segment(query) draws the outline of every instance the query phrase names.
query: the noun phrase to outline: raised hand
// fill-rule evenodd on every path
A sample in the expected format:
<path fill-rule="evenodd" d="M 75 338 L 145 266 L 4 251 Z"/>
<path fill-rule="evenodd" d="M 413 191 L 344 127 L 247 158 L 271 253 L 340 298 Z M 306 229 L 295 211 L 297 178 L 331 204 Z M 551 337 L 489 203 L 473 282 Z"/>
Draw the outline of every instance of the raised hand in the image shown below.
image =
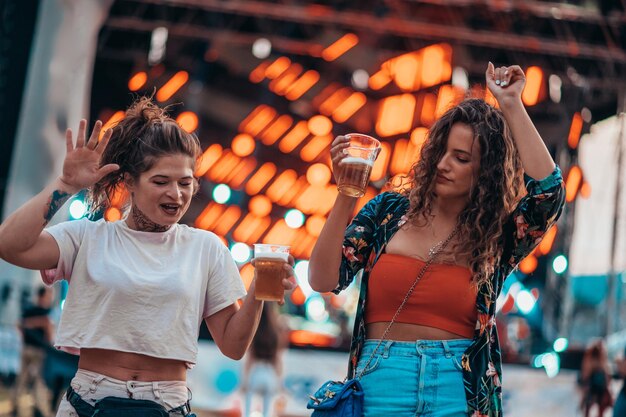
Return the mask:
<path fill-rule="evenodd" d="M 526 79 L 523 71 L 520 66 L 516 65 L 510 66 L 503 66 L 495 68 L 493 64 L 489 61 L 485 75 L 487 86 L 501 106 L 506 100 L 520 100 L 522 92 L 525 86 Z"/>
<path fill-rule="evenodd" d="M 340 162 L 348 155 L 343 151 L 349 147 L 350 141 L 348 137 L 344 136 L 337 136 L 331 144 L 331 149 L 330 149 L 332 164 L 332 168 L 334 177 L 336 182 L 338 182 L 340 171 L 342 168 Z"/>
<path fill-rule="evenodd" d="M 75 145 L 72 136 L 72 130 L 68 128 L 66 132 L 66 155 L 63 166 L 63 172 L 60 179 L 63 183 L 77 191 L 81 189 L 90 187 L 105 176 L 119 169 L 119 165 L 115 164 L 108 164 L 101 167 L 100 162 L 101 156 L 108 143 L 112 133 L 112 129 L 108 129 L 104 134 L 100 141 L 99 138 L 102 125 L 102 121 L 97 121 L 91 134 L 88 141 L 85 141 L 85 134 L 87 122 L 84 119 L 80 121 Z"/>

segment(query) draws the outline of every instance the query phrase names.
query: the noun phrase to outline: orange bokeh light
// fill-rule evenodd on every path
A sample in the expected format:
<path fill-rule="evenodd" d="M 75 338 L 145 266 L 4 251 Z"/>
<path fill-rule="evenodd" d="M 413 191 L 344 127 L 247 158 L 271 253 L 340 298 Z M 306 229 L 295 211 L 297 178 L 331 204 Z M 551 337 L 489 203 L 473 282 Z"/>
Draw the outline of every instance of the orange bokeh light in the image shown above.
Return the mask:
<path fill-rule="evenodd" d="M 148 76 L 146 72 L 144 71 L 140 71 L 133 75 L 130 79 L 128 83 L 128 87 L 130 91 L 136 91 L 143 87 L 147 81 Z"/>
<path fill-rule="evenodd" d="M 324 225 L 326 221 L 325 217 L 318 215 L 313 215 L 308 218 L 305 225 L 306 231 L 311 235 L 315 237 L 319 236 Z"/>
<path fill-rule="evenodd" d="M 523 273 L 525 274 L 529 274 L 535 271 L 536 267 L 537 269 L 538 262 L 537 258 L 532 254 L 530 254 L 520 262 L 519 266 L 519 270 Z"/>
<path fill-rule="evenodd" d="M 408 132 L 413 124 L 413 119 L 416 106 L 416 100 L 414 96 L 410 94 L 401 94 L 403 95 L 394 96 L 386 98 L 381 101 L 379 113 L 376 125 L 376 132 L 381 136 L 385 137 Z"/>
<path fill-rule="evenodd" d="M 530 66 L 526 71 L 526 82 L 525 87 L 522 93 L 522 99 L 525 105 L 532 106 L 536 104 L 539 100 L 543 82 L 543 71 L 540 67 L 534 66 Z"/>
<path fill-rule="evenodd" d="M 581 115 L 578 111 L 573 116 L 568 137 L 568 146 L 572 149 L 576 149 L 579 143 L 583 125 L 583 120 Z"/>
<path fill-rule="evenodd" d="M 114 222 L 119 220 L 122 218 L 122 214 L 118 207 L 109 207 L 105 212 L 105 219 L 110 222 Z"/>
<path fill-rule="evenodd" d="M 237 156 L 244 157 L 250 155 L 254 150 L 256 145 L 254 139 L 250 134 L 242 133 L 233 138 L 231 146 L 232 150 Z"/>
<path fill-rule="evenodd" d="M 157 100 L 161 102 L 166 101 L 172 97 L 188 80 L 190 75 L 185 71 L 179 71 L 170 78 L 157 92 L 156 96 Z"/>
<path fill-rule="evenodd" d="M 186 132 L 191 133 L 197 129 L 199 122 L 198 116 L 194 112 L 190 111 L 185 111 L 178 116 L 176 120 L 177 122 Z"/>
<path fill-rule="evenodd" d="M 267 216 L 271 213 L 272 207 L 272 203 L 268 197 L 263 195 L 256 195 L 250 199 L 248 206 L 250 212 L 259 217 L 263 217 Z"/>
<path fill-rule="evenodd" d="M 317 163 L 310 166 L 307 170 L 306 177 L 309 184 L 323 186 L 329 183 L 331 176 L 331 172 L 329 168 L 325 164 L 321 163 Z"/>
<path fill-rule="evenodd" d="M 333 125 L 331 120 L 327 117 L 322 115 L 316 115 L 309 119 L 307 126 L 309 130 L 313 135 L 318 136 L 324 136 L 330 134 L 332 130 Z"/>

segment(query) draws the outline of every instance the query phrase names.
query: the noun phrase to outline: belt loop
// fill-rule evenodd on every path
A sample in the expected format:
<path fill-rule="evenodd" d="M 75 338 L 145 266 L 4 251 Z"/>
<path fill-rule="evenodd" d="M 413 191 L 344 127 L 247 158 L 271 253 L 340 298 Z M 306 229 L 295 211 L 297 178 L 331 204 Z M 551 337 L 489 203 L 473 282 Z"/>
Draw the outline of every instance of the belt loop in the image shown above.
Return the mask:
<path fill-rule="evenodd" d="M 382 355 L 383 358 L 387 359 L 389 356 L 390 347 L 394 344 L 393 340 L 388 340 L 385 344 L 384 349 Z"/>
<path fill-rule="evenodd" d="M 453 356 L 453 353 L 450 348 L 447 342 L 448 341 L 443 340 L 441 341 L 444 349 L 446 359 L 447 358 L 449 358 Z"/>
<path fill-rule="evenodd" d="M 96 376 L 98 377 L 93 378 L 90 386 L 89 390 L 91 393 L 95 393 L 100 382 L 105 379 L 105 376 L 101 375 Z"/>
<path fill-rule="evenodd" d="M 154 395 L 156 400 L 160 400 L 160 396 L 159 385 L 157 381 L 153 381 L 152 383 L 153 393 Z"/>

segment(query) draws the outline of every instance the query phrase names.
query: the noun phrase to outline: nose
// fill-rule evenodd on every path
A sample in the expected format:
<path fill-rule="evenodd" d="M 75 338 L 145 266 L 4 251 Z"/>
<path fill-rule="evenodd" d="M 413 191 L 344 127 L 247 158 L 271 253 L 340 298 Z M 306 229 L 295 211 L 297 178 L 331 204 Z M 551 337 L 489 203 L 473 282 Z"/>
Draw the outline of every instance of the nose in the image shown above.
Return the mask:
<path fill-rule="evenodd" d="M 449 165 L 447 155 L 443 155 L 437 164 L 437 170 L 443 172 L 447 172 L 449 169 Z"/>
<path fill-rule="evenodd" d="M 168 197 L 175 198 L 177 201 L 182 195 L 182 191 L 180 186 L 176 183 L 169 187 L 168 186 L 167 193 Z"/>

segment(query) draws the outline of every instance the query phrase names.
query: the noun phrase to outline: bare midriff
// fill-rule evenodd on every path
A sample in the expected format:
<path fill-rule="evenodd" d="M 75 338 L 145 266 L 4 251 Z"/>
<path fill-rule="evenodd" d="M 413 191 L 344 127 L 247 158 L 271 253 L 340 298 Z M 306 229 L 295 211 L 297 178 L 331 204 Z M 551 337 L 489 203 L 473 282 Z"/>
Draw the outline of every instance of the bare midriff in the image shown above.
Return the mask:
<path fill-rule="evenodd" d="M 158 358 L 140 354 L 103 349 L 82 348 L 80 353 L 79 368 L 111 377 L 117 379 L 125 381 L 185 381 L 187 368 L 184 361 L 169 359 Z"/>
<path fill-rule="evenodd" d="M 448 331 L 432 327 L 414 324 L 400 323 L 395 322 L 385 338 L 387 340 L 404 341 L 427 340 L 441 340 L 464 339 L 465 337 Z M 367 339 L 381 339 L 389 323 L 387 322 L 375 322 L 367 325 Z"/>

